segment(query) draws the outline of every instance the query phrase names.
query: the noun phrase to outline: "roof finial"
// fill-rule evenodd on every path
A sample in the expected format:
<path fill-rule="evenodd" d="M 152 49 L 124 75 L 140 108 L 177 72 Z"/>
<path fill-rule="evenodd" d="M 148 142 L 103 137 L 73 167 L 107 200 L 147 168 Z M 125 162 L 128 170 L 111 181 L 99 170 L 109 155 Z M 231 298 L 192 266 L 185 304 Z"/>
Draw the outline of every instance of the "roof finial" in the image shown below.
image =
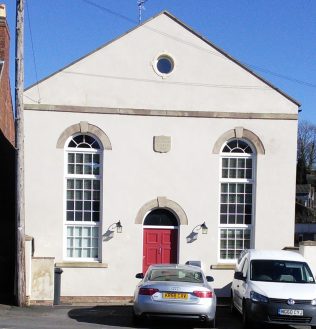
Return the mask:
<path fill-rule="evenodd" d="M 145 10 L 144 3 L 148 1 L 149 0 L 138 0 L 137 3 L 139 10 L 139 24 L 141 23 L 142 17 L 142 10 Z"/>

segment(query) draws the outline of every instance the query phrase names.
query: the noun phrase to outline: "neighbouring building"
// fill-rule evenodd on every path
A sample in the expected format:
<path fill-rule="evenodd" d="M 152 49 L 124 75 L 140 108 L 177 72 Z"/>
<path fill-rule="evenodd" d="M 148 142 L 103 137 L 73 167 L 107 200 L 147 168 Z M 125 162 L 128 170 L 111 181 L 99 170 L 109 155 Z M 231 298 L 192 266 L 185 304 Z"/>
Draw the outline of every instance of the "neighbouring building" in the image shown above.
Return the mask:
<path fill-rule="evenodd" d="M 127 300 L 131 298 L 137 281 L 135 274 L 146 270 L 151 263 L 184 263 L 188 261 L 200 261 L 206 273 L 215 276 L 214 285 L 219 296 L 229 296 L 235 261 L 241 250 L 252 247 L 274 249 L 293 246 L 295 205 L 296 147 L 298 110 L 299 103 L 240 63 L 167 12 L 163 12 L 134 29 L 25 90 L 25 188 L 26 233 L 33 242 L 33 248 L 27 243 L 27 291 L 31 302 L 53 302 L 54 268 L 61 269 L 61 302 L 78 301 L 105 301 L 113 298 Z M 208 229 L 207 234 L 201 234 L 206 225 Z"/>
<path fill-rule="evenodd" d="M 315 208 L 315 191 L 314 187 L 310 184 L 298 184 L 300 185 L 296 185 L 296 201 L 305 207 L 310 208 Z"/>
<path fill-rule="evenodd" d="M 302 185 L 296 185 L 296 196 L 295 219 L 295 245 L 297 245 L 303 241 L 316 241 L 316 220 L 315 197 L 315 189 L 313 185 L 309 184 L 304 184 Z"/>
<path fill-rule="evenodd" d="M 9 75 L 9 59 L 10 37 L 9 30 L 6 18 L 6 6 L 0 3 L 0 155 L 1 159 L 0 164 L 0 177 L 1 181 L 0 188 L 0 203 L 1 211 L 2 235 L 0 241 L 0 266 L 1 270 L 0 281 L 0 304 L 7 303 L 12 303 L 14 300 L 15 256 L 15 213 L 14 209 L 15 199 L 15 150 L 14 146 L 15 140 L 14 120 Z"/>
<path fill-rule="evenodd" d="M 316 221 L 312 222 L 306 223 L 296 223 L 295 226 L 295 245 L 298 246 L 300 242 L 307 241 L 316 241 Z"/>

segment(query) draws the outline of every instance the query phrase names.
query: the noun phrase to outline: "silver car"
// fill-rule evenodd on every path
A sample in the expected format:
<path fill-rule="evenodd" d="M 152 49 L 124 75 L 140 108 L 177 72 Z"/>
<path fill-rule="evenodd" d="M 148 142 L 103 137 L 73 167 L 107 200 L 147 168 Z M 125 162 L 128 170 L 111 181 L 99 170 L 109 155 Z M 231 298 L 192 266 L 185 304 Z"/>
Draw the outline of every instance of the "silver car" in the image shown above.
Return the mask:
<path fill-rule="evenodd" d="M 144 318 L 160 317 L 165 318 L 174 318 L 195 320 L 208 327 L 215 328 L 216 296 L 213 289 L 208 283 L 213 281 L 212 276 L 206 276 L 198 266 L 186 265 L 166 264 L 168 265 L 151 265 L 148 269 L 145 276 L 140 272 L 135 277 L 143 280 L 137 286 L 134 294 L 133 317 L 134 323 L 137 324 Z"/>

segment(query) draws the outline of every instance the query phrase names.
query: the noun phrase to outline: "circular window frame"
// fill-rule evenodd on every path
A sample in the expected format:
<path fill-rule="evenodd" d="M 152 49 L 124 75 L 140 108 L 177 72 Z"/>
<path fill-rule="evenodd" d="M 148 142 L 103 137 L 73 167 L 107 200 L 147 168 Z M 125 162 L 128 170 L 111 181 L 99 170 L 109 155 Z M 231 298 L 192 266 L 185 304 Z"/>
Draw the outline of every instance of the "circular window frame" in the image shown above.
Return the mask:
<path fill-rule="evenodd" d="M 154 70 L 157 75 L 163 78 L 169 77 L 170 75 L 174 73 L 176 67 L 174 57 L 170 54 L 166 52 L 163 52 L 156 56 L 152 63 L 152 66 Z M 162 59 L 166 59 L 170 62 L 172 67 L 171 68 L 170 72 L 166 73 L 162 72 L 158 69 L 158 61 Z"/>

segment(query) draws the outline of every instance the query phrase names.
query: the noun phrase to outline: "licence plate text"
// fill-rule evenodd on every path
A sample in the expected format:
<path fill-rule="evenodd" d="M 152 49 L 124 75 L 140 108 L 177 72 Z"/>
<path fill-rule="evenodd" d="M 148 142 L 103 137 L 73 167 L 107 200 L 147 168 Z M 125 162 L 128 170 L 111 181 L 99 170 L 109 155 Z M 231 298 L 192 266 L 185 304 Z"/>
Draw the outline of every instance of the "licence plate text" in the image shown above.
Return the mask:
<path fill-rule="evenodd" d="M 163 293 L 163 298 L 168 299 L 188 299 L 188 294 L 186 293 L 172 293 L 167 292 Z"/>
<path fill-rule="evenodd" d="M 279 315 L 283 315 L 298 316 L 303 316 L 303 310 L 289 309 L 279 309 L 278 312 Z"/>

